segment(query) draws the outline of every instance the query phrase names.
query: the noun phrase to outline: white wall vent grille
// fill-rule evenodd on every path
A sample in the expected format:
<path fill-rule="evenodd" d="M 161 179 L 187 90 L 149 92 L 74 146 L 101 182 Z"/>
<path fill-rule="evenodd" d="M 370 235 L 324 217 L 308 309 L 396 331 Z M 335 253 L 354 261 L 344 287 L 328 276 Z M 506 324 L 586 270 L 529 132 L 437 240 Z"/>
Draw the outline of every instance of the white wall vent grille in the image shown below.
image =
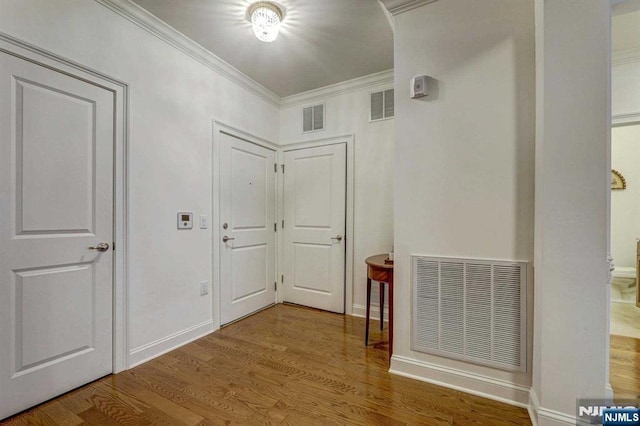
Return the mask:
<path fill-rule="evenodd" d="M 324 130 L 324 122 L 325 124 L 324 113 L 325 105 L 323 104 L 313 106 L 305 107 L 303 109 L 303 132 L 309 132 L 321 130 Z"/>
<path fill-rule="evenodd" d="M 394 89 L 390 89 L 388 90 L 371 93 L 370 98 L 370 121 L 376 121 L 394 117 Z"/>
<path fill-rule="evenodd" d="M 412 256 L 413 313 L 412 334 L 412 346 L 414 350 L 513 371 L 526 371 L 526 278 L 527 264 L 522 262 L 498 261 Z"/>

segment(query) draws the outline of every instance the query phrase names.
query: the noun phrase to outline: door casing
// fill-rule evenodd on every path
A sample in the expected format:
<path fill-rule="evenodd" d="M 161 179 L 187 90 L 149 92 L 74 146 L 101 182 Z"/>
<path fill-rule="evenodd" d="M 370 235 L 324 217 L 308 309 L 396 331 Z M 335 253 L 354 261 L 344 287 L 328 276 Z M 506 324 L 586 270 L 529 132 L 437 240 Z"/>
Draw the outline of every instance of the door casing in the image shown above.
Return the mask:
<path fill-rule="evenodd" d="M 115 118 L 116 128 L 114 134 L 114 196 L 113 215 L 114 219 L 113 286 L 113 374 L 129 368 L 128 351 L 128 332 L 127 291 L 128 237 L 127 230 L 128 208 L 127 183 L 128 132 L 129 89 L 128 84 L 16 38 L 0 32 L 0 51 L 13 56 L 94 84 L 114 93 L 116 105 Z"/>

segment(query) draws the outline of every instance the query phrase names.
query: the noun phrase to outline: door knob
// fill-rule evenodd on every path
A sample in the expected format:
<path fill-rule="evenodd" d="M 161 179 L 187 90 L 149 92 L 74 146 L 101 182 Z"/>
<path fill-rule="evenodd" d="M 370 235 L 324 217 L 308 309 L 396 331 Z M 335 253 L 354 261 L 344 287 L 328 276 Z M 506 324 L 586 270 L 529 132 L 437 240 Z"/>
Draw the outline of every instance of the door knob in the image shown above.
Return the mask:
<path fill-rule="evenodd" d="M 235 238 L 231 238 L 225 235 L 224 237 L 223 235 L 222 241 L 225 243 L 232 240 L 235 240 Z"/>
<path fill-rule="evenodd" d="M 104 252 L 108 250 L 109 248 L 109 244 L 107 243 L 101 242 L 103 243 L 100 243 L 95 246 L 88 247 L 90 248 L 88 249 L 95 250 L 96 250 L 100 252 Z"/>
<path fill-rule="evenodd" d="M 334 237 L 331 237 L 332 240 L 338 240 L 336 241 L 341 242 L 343 240 L 343 236 L 342 235 L 338 235 Z"/>

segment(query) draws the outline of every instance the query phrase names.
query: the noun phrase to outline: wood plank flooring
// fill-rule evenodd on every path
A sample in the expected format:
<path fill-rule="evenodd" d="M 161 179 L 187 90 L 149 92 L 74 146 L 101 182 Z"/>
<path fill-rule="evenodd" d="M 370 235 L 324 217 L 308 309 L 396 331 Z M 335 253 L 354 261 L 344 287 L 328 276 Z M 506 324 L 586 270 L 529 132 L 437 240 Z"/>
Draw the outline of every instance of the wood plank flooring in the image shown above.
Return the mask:
<path fill-rule="evenodd" d="M 178 425 L 315 425 L 531 425 L 526 410 L 421 382 L 389 374 L 386 345 L 364 347 L 364 321 L 360 318 L 339 315 L 293 306 L 277 305 L 128 371 L 103 378 L 0 423 L 4 425 L 40 424 L 45 425 Z M 382 338 L 376 321 L 371 324 L 371 342 Z"/>
<path fill-rule="evenodd" d="M 614 393 L 614 398 L 631 399 L 635 399 L 640 398 L 640 340 L 635 338 L 615 335 L 610 335 L 610 380 Z"/>

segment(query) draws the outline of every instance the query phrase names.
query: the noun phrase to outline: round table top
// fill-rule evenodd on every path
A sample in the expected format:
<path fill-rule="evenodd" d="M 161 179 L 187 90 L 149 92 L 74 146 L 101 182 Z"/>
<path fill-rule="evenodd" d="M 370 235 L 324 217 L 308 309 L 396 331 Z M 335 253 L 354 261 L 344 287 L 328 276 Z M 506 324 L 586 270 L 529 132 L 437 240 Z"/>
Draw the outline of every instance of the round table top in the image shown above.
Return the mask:
<path fill-rule="evenodd" d="M 386 264 L 384 260 L 388 258 L 388 254 L 378 254 L 380 255 L 376 255 L 368 257 L 365 261 L 367 265 L 378 268 L 385 269 L 389 269 L 393 270 L 393 266 L 394 267 L 393 263 L 387 264 Z"/>

